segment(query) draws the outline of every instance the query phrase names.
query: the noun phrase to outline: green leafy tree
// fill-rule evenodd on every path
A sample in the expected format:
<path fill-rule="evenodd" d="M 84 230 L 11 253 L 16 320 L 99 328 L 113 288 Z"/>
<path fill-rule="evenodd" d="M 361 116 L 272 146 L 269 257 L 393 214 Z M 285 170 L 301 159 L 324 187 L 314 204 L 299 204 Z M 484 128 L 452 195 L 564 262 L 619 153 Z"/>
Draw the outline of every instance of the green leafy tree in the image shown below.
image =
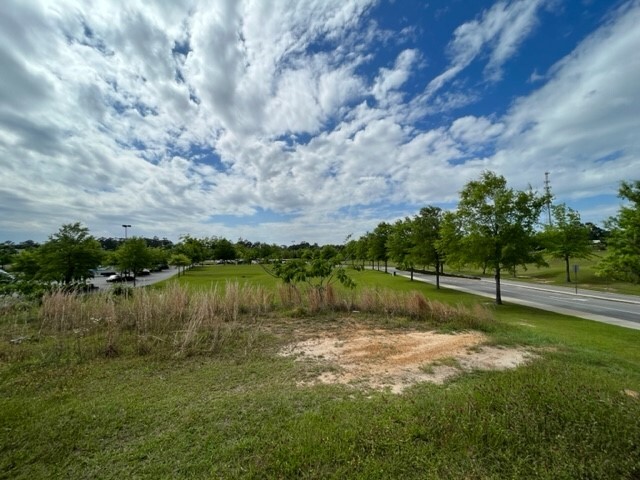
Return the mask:
<path fill-rule="evenodd" d="M 278 246 L 271 244 L 261 243 L 257 245 L 254 244 L 254 248 L 256 248 L 257 252 L 257 256 L 261 262 L 270 260 L 277 257 L 282 255 L 282 249 Z"/>
<path fill-rule="evenodd" d="M 234 245 L 232 245 L 235 251 L 236 257 L 240 259 L 246 263 L 251 263 L 258 258 L 257 249 L 253 247 L 253 244 L 249 241 L 240 238 Z"/>
<path fill-rule="evenodd" d="M 347 260 L 351 265 L 351 267 L 357 270 L 360 270 L 364 268 L 366 260 L 368 256 L 367 253 L 368 249 L 366 236 L 363 236 L 355 240 L 353 238 L 346 243 L 344 252 Z"/>
<path fill-rule="evenodd" d="M 410 270 L 410 277 L 412 282 L 414 278 L 414 272 L 416 260 L 416 244 L 415 225 L 412 219 L 406 217 L 405 219 L 396 221 L 392 226 L 387 243 L 390 258 L 395 261 L 398 266 L 403 269 Z"/>
<path fill-rule="evenodd" d="M 135 278 L 143 268 L 147 268 L 151 266 L 153 257 L 151 251 L 147 246 L 144 238 L 136 237 L 132 237 L 128 239 L 116 250 L 115 255 L 116 264 L 121 271 L 133 274 Z"/>
<path fill-rule="evenodd" d="M 180 270 L 182 267 L 182 273 L 184 273 L 185 268 L 192 264 L 191 259 L 184 254 L 178 253 L 170 256 L 169 260 L 169 264 L 178 268 L 178 277 L 180 274 Z"/>
<path fill-rule="evenodd" d="M 494 272 L 496 287 L 496 304 L 502 304 L 501 289 L 501 273 L 503 269 L 511 270 L 528 263 L 544 263 L 542 255 L 536 251 L 535 227 L 547 198 L 532 191 L 515 191 L 507 186 L 505 178 L 485 170 L 479 180 L 469 181 L 461 192 L 457 211 L 454 218 L 454 237 L 458 250 L 456 254 L 461 261 L 479 266 L 486 265 Z"/>
<path fill-rule="evenodd" d="M 6 265 L 11 263 L 13 258 L 17 253 L 17 250 L 14 242 L 8 241 L 4 241 L 0 246 L 0 268 L 5 269 Z"/>
<path fill-rule="evenodd" d="M 225 238 L 218 238 L 213 245 L 213 257 L 217 260 L 229 261 L 237 259 L 237 254 L 236 249 L 231 241 Z"/>
<path fill-rule="evenodd" d="M 627 205 L 621 206 L 617 216 L 610 218 L 604 225 L 611 231 L 607 242 L 607 254 L 600 264 L 598 270 L 600 275 L 608 276 L 640 284 L 640 180 L 630 182 L 622 182 L 618 196 L 627 201 Z"/>
<path fill-rule="evenodd" d="M 150 247 L 148 248 L 151 258 L 151 265 L 155 267 L 164 265 L 168 265 L 168 262 L 170 254 L 169 250 L 163 247 Z"/>
<path fill-rule="evenodd" d="M 99 243 L 94 237 L 89 234 L 89 230 L 78 222 L 63 225 L 58 232 L 50 236 L 48 241 L 39 248 L 37 255 L 40 268 L 37 276 L 44 280 L 53 280 L 68 284 L 75 281 L 82 281 L 93 276 L 92 270 L 99 266 L 103 256 L 103 252 Z"/>
<path fill-rule="evenodd" d="M 12 264 L 12 271 L 20 273 L 21 278 L 28 281 L 33 280 L 37 280 L 40 272 L 41 261 L 38 249 L 30 249 L 28 250 L 24 250 L 14 257 Z"/>
<path fill-rule="evenodd" d="M 462 230 L 459 226 L 459 220 L 454 212 L 448 211 L 443 213 L 439 234 L 440 238 L 437 242 L 438 249 L 446 259 L 447 263 L 454 267 L 458 268 L 463 265 L 465 260 L 461 251 L 461 244 L 463 236 Z"/>
<path fill-rule="evenodd" d="M 208 244 L 208 241 L 195 238 L 189 235 L 181 236 L 181 242 L 176 246 L 175 251 L 183 254 L 191 260 L 192 264 L 199 264 L 211 256 L 211 249 Z"/>
<path fill-rule="evenodd" d="M 358 240 L 354 239 L 349 239 L 345 245 L 345 249 L 344 251 L 346 258 L 346 260 L 350 263 L 353 268 L 359 268 L 359 261 L 357 257 L 357 246 Z"/>
<path fill-rule="evenodd" d="M 362 261 L 363 269 L 366 262 L 371 262 L 371 268 L 375 268 L 375 263 L 374 259 L 371 254 L 372 252 L 371 245 L 373 241 L 373 232 L 367 232 L 359 241 L 359 254 Z"/>
<path fill-rule="evenodd" d="M 560 204 L 552 207 L 552 212 L 554 220 L 552 226 L 547 226 L 545 230 L 542 234 L 542 244 L 551 255 L 552 257 L 562 259 L 565 264 L 566 281 L 571 283 L 570 266 L 570 260 L 573 258 L 587 258 L 592 255 L 593 250 L 589 228 L 581 223 L 579 213 L 564 204 Z"/>
<path fill-rule="evenodd" d="M 342 264 L 343 259 L 340 253 L 332 246 L 326 246 L 320 249 L 309 249 L 302 252 L 301 257 L 275 263 L 267 272 L 280 279 L 285 283 L 294 285 L 300 283 L 306 284 L 310 288 L 316 290 L 321 298 L 325 299 L 327 287 L 337 281 L 346 287 L 353 288 L 355 284 Z"/>
<path fill-rule="evenodd" d="M 589 231 L 589 238 L 592 242 L 597 241 L 603 248 L 606 243 L 610 232 L 609 231 L 598 226 L 591 222 L 586 222 L 585 226 Z"/>
<path fill-rule="evenodd" d="M 417 261 L 426 265 L 434 265 L 436 276 L 436 287 L 440 289 L 440 276 L 444 261 L 443 249 L 440 243 L 441 237 L 441 229 L 443 218 L 443 213 L 440 208 L 433 206 L 428 206 L 421 209 L 419 215 L 413 218 L 414 232 L 414 255 Z"/>
<path fill-rule="evenodd" d="M 389 254 L 387 246 L 388 239 L 392 229 L 391 225 L 385 222 L 381 222 L 374 230 L 372 233 L 368 243 L 369 253 L 369 257 L 374 261 L 378 262 L 378 271 L 380 268 L 380 261 L 384 262 L 385 274 L 388 270 L 388 266 Z"/>
<path fill-rule="evenodd" d="M 104 251 L 103 249 L 102 265 L 107 266 L 111 266 L 115 267 L 117 263 L 117 257 L 116 252 L 115 250 L 111 251 Z"/>

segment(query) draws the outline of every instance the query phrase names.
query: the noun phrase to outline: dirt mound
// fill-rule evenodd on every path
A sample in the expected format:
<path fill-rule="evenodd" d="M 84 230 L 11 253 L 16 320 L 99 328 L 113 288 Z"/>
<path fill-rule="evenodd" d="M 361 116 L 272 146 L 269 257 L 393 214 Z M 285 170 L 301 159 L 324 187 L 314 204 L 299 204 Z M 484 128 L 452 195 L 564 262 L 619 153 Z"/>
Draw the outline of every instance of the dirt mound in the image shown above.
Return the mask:
<path fill-rule="evenodd" d="M 481 345 L 487 338 L 479 332 L 470 332 L 455 334 L 439 334 L 432 332 L 397 332 L 378 330 L 355 329 L 336 335 L 310 339 L 290 345 L 281 351 L 282 356 L 295 356 L 299 360 L 321 361 L 327 368 L 313 383 L 339 383 L 375 389 L 387 389 L 397 394 L 415 383 L 425 381 L 441 383 L 451 376 L 474 369 L 488 370 L 514 368 L 534 356 L 523 349 L 508 349 Z"/>

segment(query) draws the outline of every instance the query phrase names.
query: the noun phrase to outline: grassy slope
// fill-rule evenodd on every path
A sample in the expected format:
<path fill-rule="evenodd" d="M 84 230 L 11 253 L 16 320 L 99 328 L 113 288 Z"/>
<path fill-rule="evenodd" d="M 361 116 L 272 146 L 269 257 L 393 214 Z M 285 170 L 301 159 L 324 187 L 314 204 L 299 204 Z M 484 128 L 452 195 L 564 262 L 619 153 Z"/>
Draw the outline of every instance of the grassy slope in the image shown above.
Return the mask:
<path fill-rule="evenodd" d="M 252 349 L 233 347 L 214 356 L 172 360 L 150 357 L 131 357 L 67 363 L 42 359 L 0 364 L 0 477 L 21 478 L 163 478 L 568 478 L 636 478 L 640 473 L 640 401 L 622 392 L 626 389 L 640 392 L 640 332 L 516 306 L 506 306 L 494 312 L 501 322 L 492 335 L 496 343 L 522 344 L 543 348 L 541 360 L 513 371 L 472 373 L 441 386 L 420 384 L 401 396 L 357 391 L 341 386 L 296 387 L 296 382 L 314 377 L 318 369 L 311 364 L 274 356 L 276 349 L 291 340 L 296 326 L 320 332 L 343 321 L 333 316 L 303 319 L 271 319 L 271 323 L 288 327 L 262 331 Z M 356 273 L 358 285 L 382 285 L 398 289 L 419 289 L 430 297 L 453 303 L 471 303 L 478 298 L 375 272 Z M 226 273 L 249 282 L 270 282 L 253 267 L 229 267 Z M 425 326 L 387 318 L 361 318 L 363 323 L 388 328 Z M 207 285 L 206 269 L 190 271 L 182 280 Z"/>

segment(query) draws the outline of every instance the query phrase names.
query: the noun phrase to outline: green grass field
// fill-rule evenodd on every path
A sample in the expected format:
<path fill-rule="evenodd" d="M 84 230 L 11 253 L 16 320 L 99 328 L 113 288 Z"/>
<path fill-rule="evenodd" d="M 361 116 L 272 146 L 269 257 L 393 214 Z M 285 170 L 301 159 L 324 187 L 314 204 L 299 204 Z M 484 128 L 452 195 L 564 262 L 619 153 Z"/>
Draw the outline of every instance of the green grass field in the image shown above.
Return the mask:
<path fill-rule="evenodd" d="M 419 383 L 400 395 L 339 385 L 299 386 L 319 373 L 316 365 L 277 355 L 279 348 L 297 339 L 337 332 L 355 322 L 365 328 L 403 331 L 431 329 L 423 322 L 389 316 L 329 312 L 301 317 L 275 310 L 261 317 L 240 318 L 241 333 L 213 352 L 178 357 L 150 351 L 144 355 L 126 351 L 110 358 L 55 354 L 63 345 L 53 336 L 32 342 L 10 343 L 13 334 L 40 328 L 27 310 L 0 316 L 0 478 L 30 479 L 45 478 L 408 478 L 461 478 L 640 479 L 640 332 L 512 305 L 492 309 L 497 325 L 487 333 L 491 344 L 534 348 L 540 358 L 528 365 L 505 371 L 474 371 L 440 384 Z M 274 280 L 255 266 L 227 266 L 197 267 L 178 280 L 199 290 L 225 286 L 228 281 L 273 288 Z M 418 290 L 429 298 L 453 304 L 470 305 L 487 300 L 368 270 L 353 274 L 358 286 L 403 291 Z"/>
<path fill-rule="evenodd" d="M 259 265 L 219 265 L 197 266 L 189 270 L 183 275 L 165 282 L 177 280 L 180 284 L 199 289 L 209 289 L 217 285 L 218 288 L 224 288 L 227 282 L 237 282 L 241 284 L 259 285 L 271 288 L 275 287 L 278 281 Z"/>

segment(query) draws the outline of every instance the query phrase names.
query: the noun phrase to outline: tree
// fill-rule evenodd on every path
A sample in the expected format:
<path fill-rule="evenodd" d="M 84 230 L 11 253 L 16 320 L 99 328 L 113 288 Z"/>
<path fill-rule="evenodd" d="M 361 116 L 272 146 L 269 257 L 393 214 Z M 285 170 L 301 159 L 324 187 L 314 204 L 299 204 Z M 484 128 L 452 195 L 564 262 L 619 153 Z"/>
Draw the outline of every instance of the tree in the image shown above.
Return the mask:
<path fill-rule="evenodd" d="M 628 205 L 621 206 L 617 216 L 610 218 L 604 225 L 611 231 L 607 243 L 608 252 L 599 266 L 599 274 L 640 284 L 640 180 L 629 182 L 622 182 L 618 196 L 628 201 Z"/>
<path fill-rule="evenodd" d="M 373 240 L 373 232 L 367 232 L 364 236 L 359 239 L 358 250 L 359 255 L 362 260 L 362 268 L 364 269 L 366 262 L 371 261 L 371 268 L 373 269 L 375 265 L 373 257 L 371 255 L 372 250 L 370 247 Z"/>
<path fill-rule="evenodd" d="M 251 263 L 258 258 L 257 250 L 250 241 L 241 238 L 232 246 L 235 251 L 236 257 L 247 263 Z"/>
<path fill-rule="evenodd" d="M 373 231 L 369 243 L 369 257 L 373 260 L 378 262 L 378 271 L 379 269 L 379 261 L 384 261 L 385 273 L 387 273 L 389 256 L 387 247 L 387 243 L 391 230 L 391 225 L 382 221 Z"/>
<path fill-rule="evenodd" d="M 502 304 L 500 284 L 502 270 L 515 268 L 528 263 L 544 263 L 541 254 L 535 251 L 535 227 L 546 198 L 531 191 L 515 191 L 507 187 L 505 178 L 488 171 L 481 173 L 480 179 L 468 182 L 461 192 L 457 211 L 454 217 L 454 233 L 449 229 L 448 234 L 458 235 L 457 240 L 459 247 L 458 256 L 462 261 L 480 266 L 487 265 L 494 273 L 496 285 L 496 304 Z"/>
<path fill-rule="evenodd" d="M 282 255 L 282 251 L 280 247 L 272 244 L 261 243 L 253 246 L 257 249 L 257 255 L 261 262 L 263 261 L 272 259 Z"/>
<path fill-rule="evenodd" d="M 151 257 L 151 262 L 152 267 L 157 268 L 161 268 L 168 266 L 168 261 L 170 254 L 169 250 L 162 247 L 147 247 Z"/>
<path fill-rule="evenodd" d="M 13 257 L 17 254 L 17 250 L 15 244 L 10 241 L 6 241 L 0 244 L 0 268 L 4 269 L 6 265 L 11 263 Z"/>
<path fill-rule="evenodd" d="M 589 239 L 593 242 L 597 241 L 603 246 L 606 242 L 610 232 L 609 231 L 598 226 L 591 222 L 586 222 L 585 226 L 589 231 Z"/>
<path fill-rule="evenodd" d="M 183 254 L 191 260 L 192 264 L 197 264 L 201 263 L 210 256 L 211 250 L 207 245 L 205 240 L 201 240 L 187 235 L 181 236 L 181 243 L 175 247 L 175 252 Z"/>
<path fill-rule="evenodd" d="M 412 282 L 414 278 L 415 258 L 415 226 L 413 221 L 409 217 L 403 220 L 398 220 L 392 227 L 388 240 L 387 245 L 389 252 L 390 258 L 394 260 L 401 268 L 410 270 Z"/>
<path fill-rule="evenodd" d="M 184 254 L 179 253 L 177 254 L 173 254 L 169 259 L 169 264 L 174 266 L 178 268 L 178 277 L 180 274 L 180 267 L 182 267 L 182 271 L 184 274 L 184 269 L 188 266 L 192 264 L 192 260 Z"/>
<path fill-rule="evenodd" d="M 82 281 L 93 276 L 92 270 L 100 265 L 103 254 L 100 244 L 94 237 L 89 234 L 89 230 L 78 222 L 63 225 L 58 232 L 50 236 L 48 241 L 40 247 L 37 255 L 40 268 L 38 275 L 42 280 L 55 280 L 67 284 L 76 281 Z"/>
<path fill-rule="evenodd" d="M 122 240 L 123 239 L 114 238 L 108 237 L 110 238 L 102 237 L 101 237 L 97 239 L 104 251 L 115 251 L 120 244 L 121 246 Z"/>
<path fill-rule="evenodd" d="M 547 251 L 555 258 L 559 258 L 565 261 L 566 282 L 571 282 L 570 267 L 570 258 L 587 258 L 592 255 L 592 243 L 589 237 L 590 233 L 589 228 L 581 223 L 579 213 L 564 204 L 560 204 L 552 207 L 552 211 L 554 220 L 553 225 L 547 226 L 542 235 L 542 242 Z"/>
<path fill-rule="evenodd" d="M 19 254 L 14 257 L 12 264 L 12 271 L 19 272 L 24 280 L 37 280 L 40 272 L 41 261 L 38 249 L 30 249 L 26 250 L 22 250 Z"/>
<path fill-rule="evenodd" d="M 347 241 L 344 251 L 346 258 L 346 260 L 350 262 L 352 267 L 357 270 L 364 269 L 365 263 L 367 258 L 368 246 L 368 237 L 369 233 L 366 235 L 361 237 L 356 240 L 351 239 Z"/>
<path fill-rule="evenodd" d="M 439 242 L 441 238 L 441 230 L 443 215 L 441 208 L 433 206 L 428 206 L 421 209 L 419 215 L 413 218 L 415 240 L 414 253 L 416 261 L 425 265 L 434 265 L 436 274 L 436 287 L 440 289 L 440 275 L 442 271 L 443 261 L 443 249 Z"/>
<path fill-rule="evenodd" d="M 338 281 L 346 287 L 353 288 L 355 284 L 342 265 L 343 259 L 335 247 L 326 246 L 320 249 L 308 249 L 302 253 L 301 257 L 275 263 L 267 272 L 280 279 L 287 284 L 305 283 L 310 288 L 316 291 L 320 299 L 325 300 L 328 286 Z"/>
<path fill-rule="evenodd" d="M 217 260 L 221 260 L 225 261 L 234 260 L 237 258 L 237 254 L 236 249 L 232 243 L 232 242 L 225 238 L 218 238 L 215 242 L 212 247 L 213 251 L 213 257 Z"/>
<path fill-rule="evenodd" d="M 145 239 L 138 237 L 131 237 L 124 242 L 116 251 L 115 256 L 116 263 L 120 271 L 133 273 L 134 279 L 140 272 L 144 268 L 150 267 L 153 259 L 152 253 L 147 246 Z"/>

